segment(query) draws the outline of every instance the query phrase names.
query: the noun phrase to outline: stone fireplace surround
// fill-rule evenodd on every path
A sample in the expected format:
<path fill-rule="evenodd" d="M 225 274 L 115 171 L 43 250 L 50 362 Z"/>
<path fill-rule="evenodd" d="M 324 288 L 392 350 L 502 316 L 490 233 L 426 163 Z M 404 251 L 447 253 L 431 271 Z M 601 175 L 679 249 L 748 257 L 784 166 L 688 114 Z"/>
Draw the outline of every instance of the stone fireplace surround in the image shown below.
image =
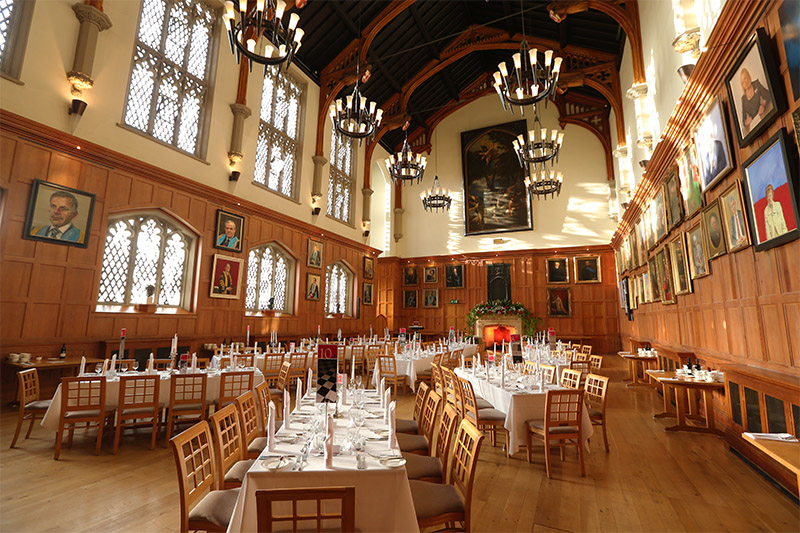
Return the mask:
<path fill-rule="evenodd" d="M 477 344 L 480 346 L 485 346 L 484 329 L 489 326 L 503 326 L 509 328 L 515 328 L 516 334 L 522 334 L 523 330 L 523 322 L 521 317 L 510 315 L 485 315 L 477 318 L 474 328 L 473 334 L 478 340 Z"/>

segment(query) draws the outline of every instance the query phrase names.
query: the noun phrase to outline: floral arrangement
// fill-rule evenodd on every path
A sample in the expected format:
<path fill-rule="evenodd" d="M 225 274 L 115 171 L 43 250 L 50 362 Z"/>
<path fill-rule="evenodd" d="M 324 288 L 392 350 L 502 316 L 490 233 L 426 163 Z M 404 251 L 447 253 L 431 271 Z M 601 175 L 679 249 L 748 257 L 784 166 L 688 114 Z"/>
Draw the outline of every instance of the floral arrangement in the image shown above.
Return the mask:
<path fill-rule="evenodd" d="M 487 315 L 514 315 L 518 316 L 522 319 L 524 335 L 533 335 L 539 322 L 541 322 L 541 318 L 535 317 L 529 312 L 525 306 L 518 302 L 512 302 L 508 300 L 495 300 L 476 305 L 467 315 L 466 319 L 468 330 L 472 332 L 479 317 Z"/>

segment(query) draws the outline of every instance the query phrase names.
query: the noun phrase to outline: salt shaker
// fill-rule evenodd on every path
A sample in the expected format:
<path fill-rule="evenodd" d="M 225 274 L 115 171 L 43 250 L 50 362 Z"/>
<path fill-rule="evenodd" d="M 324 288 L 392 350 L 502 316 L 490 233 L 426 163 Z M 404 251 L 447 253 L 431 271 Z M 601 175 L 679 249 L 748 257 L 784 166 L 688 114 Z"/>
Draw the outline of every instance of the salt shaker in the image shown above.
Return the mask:
<path fill-rule="evenodd" d="M 357 464 L 357 469 L 362 470 L 366 469 L 367 468 L 365 455 L 361 452 L 357 452 L 356 456 Z"/>

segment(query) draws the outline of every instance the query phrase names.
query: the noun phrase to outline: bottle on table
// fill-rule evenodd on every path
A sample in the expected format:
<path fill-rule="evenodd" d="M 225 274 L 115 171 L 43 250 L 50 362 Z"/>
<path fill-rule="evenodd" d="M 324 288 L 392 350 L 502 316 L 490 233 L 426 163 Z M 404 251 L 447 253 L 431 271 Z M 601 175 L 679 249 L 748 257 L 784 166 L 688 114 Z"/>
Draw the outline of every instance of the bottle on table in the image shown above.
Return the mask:
<path fill-rule="evenodd" d="M 61 348 L 59 358 L 63 360 L 64 359 L 66 358 L 66 347 L 65 343 L 63 343 Z"/>

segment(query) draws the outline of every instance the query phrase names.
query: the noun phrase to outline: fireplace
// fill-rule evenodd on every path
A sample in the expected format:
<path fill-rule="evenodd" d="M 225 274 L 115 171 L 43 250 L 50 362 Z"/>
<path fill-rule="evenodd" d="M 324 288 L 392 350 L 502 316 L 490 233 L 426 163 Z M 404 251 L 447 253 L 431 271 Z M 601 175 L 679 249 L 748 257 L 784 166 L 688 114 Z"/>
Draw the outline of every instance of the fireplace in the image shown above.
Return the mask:
<path fill-rule="evenodd" d="M 480 343 L 487 349 L 492 349 L 495 345 L 495 343 L 501 347 L 504 339 L 507 345 L 510 341 L 511 335 L 522 334 L 522 320 L 519 316 L 513 315 L 484 315 L 476 321 L 473 334 L 480 339 Z"/>
<path fill-rule="evenodd" d="M 483 334 L 484 344 L 486 349 L 501 349 L 504 343 L 508 345 L 511 340 L 511 336 L 517 334 L 517 328 L 513 326 L 499 325 L 489 325 L 483 327 Z"/>

